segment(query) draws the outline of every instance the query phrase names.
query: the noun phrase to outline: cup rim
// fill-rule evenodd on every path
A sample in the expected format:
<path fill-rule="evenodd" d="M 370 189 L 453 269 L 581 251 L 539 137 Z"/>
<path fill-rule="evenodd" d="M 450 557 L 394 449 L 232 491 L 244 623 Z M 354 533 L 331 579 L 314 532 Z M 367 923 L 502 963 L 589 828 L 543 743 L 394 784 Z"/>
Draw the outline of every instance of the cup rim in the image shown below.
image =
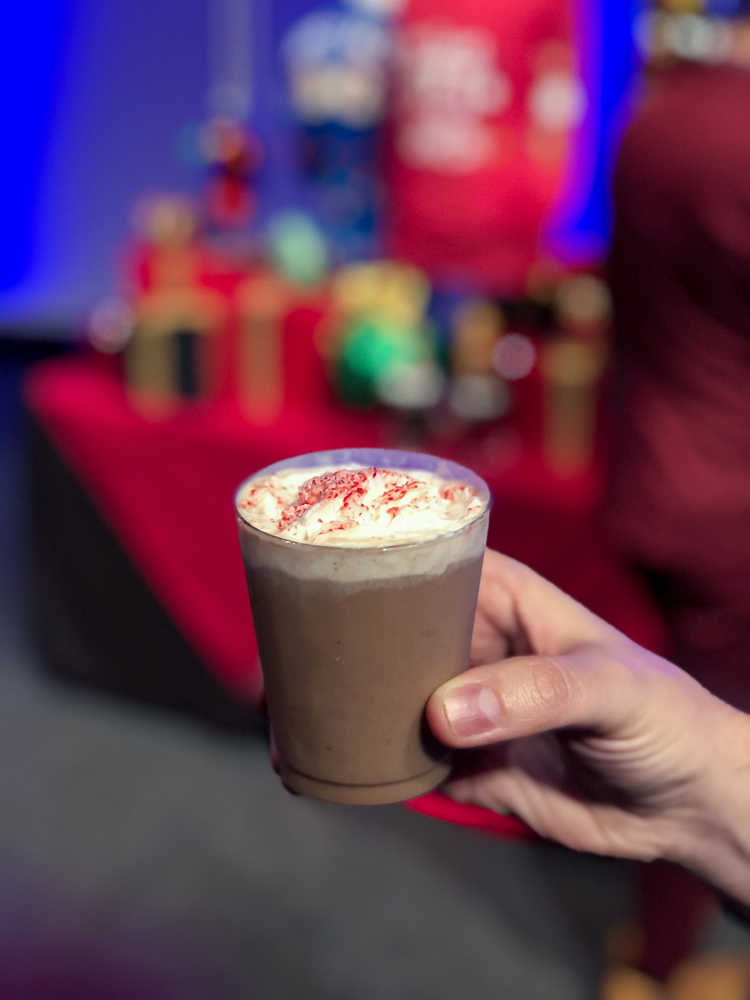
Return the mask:
<path fill-rule="evenodd" d="M 280 543 L 317 550 L 359 552 L 382 552 L 420 547 L 432 543 L 439 543 L 457 536 L 469 529 L 490 512 L 492 505 L 492 496 L 487 484 L 477 473 L 455 462 L 424 452 L 412 452 L 399 449 L 371 448 L 350 448 L 315 452 L 294 456 L 271 464 L 246 477 L 235 490 L 234 507 L 237 520 L 266 539 L 272 539 Z M 313 542 L 290 539 L 264 530 L 246 519 L 239 509 L 238 502 L 240 494 L 248 483 L 283 468 L 303 468 L 307 466 L 292 464 L 312 459 L 333 459 L 329 461 L 311 462 L 308 468 L 312 470 L 323 465 L 359 461 L 352 457 L 358 454 L 372 455 L 376 453 L 396 455 L 417 460 L 429 458 L 458 472 L 450 477 L 456 479 L 464 477 L 477 491 L 484 502 L 482 508 L 471 521 L 454 530 L 421 540 L 378 546 L 344 545 L 327 546 Z M 394 463 L 383 463 L 382 467 L 388 467 Z M 362 463 L 364 468 L 375 463 Z M 401 469 L 409 469 L 404 464 Z M 333 456 L 342 456 L 339 460 Z"/>

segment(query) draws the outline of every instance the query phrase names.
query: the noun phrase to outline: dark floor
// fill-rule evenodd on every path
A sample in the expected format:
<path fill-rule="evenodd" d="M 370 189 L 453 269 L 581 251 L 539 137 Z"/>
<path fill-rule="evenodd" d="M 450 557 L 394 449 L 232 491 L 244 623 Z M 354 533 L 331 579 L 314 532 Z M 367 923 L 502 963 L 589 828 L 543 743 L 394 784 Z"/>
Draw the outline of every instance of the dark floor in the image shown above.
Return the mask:
<path fill-rule="evenodd" d="M 287 795 L 271 770 L 263 738 L 226 734 L 173 714 L 126 704 L 92 691 L 64 686 L 43 671 L 24 621 L 23 439 L 17 383 L 30 352 L 0 350 L 0 706 L 3 746 L 0 768 L 0 956 L 5 1000 L 273 1000 L 381 1000 L 418 997 L 427 1000 L 594 1000 L 605 929 L 629 910 L 628 867 L 546 846 L 507 844 L 391 807 L 361 809 L 333 806 Z M 750 937 L 721 920 L 711 929 L 712 939 L 748 945 Z"/>

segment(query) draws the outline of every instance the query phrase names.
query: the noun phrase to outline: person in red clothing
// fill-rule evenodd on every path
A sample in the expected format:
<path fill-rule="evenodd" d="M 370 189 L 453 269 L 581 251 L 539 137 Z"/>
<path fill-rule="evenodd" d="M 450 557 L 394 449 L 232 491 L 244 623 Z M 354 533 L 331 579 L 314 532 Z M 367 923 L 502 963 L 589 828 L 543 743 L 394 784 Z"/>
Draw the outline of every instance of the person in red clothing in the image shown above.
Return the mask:
<path fill-rule="evenodd" d="M 727 68 L 685 67 L 665 79 L 624 138 L 615 177 L 615 231 L 610 265 L 616 333 L 618 390 L 608 522 L 622 549 L 647 571 L 669 626 L 673 659 L 717 695 L 744 710 L 750 709 L 750 72 Z"/>
<path fill-rule="evenodd" d="M 650 586 L 668 627 L 669 657 L 714 694 L 743 711 L 750 709 L 750 70 L 737 65 L 692 65 L 682 62 L 656 75 L 651 93 L 621 143 L 614 181 L 615 225 L 610 267 L 616 337 L 614 433 L 607 517 L 611 533 Z M 644 942 L 642 969 L 661 979 L 690 949 L 710 901 L 707 890 L 678 871 L 651 866 L 642 871 Z"/>

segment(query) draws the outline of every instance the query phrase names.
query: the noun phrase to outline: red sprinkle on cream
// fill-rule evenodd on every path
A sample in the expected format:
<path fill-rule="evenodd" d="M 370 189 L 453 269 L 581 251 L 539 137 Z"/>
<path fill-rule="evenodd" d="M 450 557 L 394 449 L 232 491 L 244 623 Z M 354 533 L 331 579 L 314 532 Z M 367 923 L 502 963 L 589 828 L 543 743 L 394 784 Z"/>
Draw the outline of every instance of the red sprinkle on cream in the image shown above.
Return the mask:
<path fill-rule="evenodd" d="M 334 535 L 357 544 L 389 544 L 429 537 L 457 529 L 477 517 L 484 505 L 474 489 L 467 483 L 443 480 L 434 473 L 367 468 L 320 470 L 319 474 L 305 479 L 305 469 L 295 469 L 273 474 L 265 480 L 249 482 L 239 504 L 249 521 L 262 529 L 295 540 L 325 542 Z"/>

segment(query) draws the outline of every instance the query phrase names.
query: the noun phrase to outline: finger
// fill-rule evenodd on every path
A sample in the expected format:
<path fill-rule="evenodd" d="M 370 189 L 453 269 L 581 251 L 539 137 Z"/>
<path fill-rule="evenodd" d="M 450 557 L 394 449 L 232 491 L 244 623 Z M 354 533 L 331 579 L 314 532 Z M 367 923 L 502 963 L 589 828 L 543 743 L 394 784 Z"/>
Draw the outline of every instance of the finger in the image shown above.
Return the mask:
<path fill-rule="evenodd" d="M 487 549 L 484 559 L 478 601 L 477 639 L 481 640 L 486 630 L 485 621 L 506 639 L 511 656 L 522 654 L 529 650 L 544 655 L 555 655 L 567 652 L 583 643 L 604 643 L 613 641 L 620 635 L 612 627 L 528 567 L 497 552 Z"/>
<path fill-rule="evenodd" d="M 277 775 L 280 775 L 280 761 L 278 749 L 272 729 L 270 729 L 269 736 L 269 742 L 270 758 L 273 770 L 275 771 Z"/>
<path fill-rule="evenodd" d="M 280 756 L 272 729 L 269 730 L 269 740 L 270 758 L 273 770 L 281 779 L 282 784 L 286 791 L 293 795 L 297 796 L 301 794 L 288 784 L 284 779 L 280 763 Z"/>
<path fill-rule="evenodd" d="M 247 698 L 256 711 L 263 715 L 267 714 L 267 710 L 264 681 L 262 670 L 259 659 L 256 659 L 254 669 L 246 681 L 245 694 Z"/>
<path fill-rule="evenodd" d="M 583 645 L 575 653 L 561 656 L 523 656 L 474 668 L 441 686 L 431 697 L 427 706 L 427 720 L 434 734 L 442 743 L 457 747 L 478 746 L 535 734 L 563 727 L 582 727 L 611 732 L 624 725 L 637 709 L 636 692 L 649 680 L 630 671 L 600 647 Z"/>
<path fill-rule="evenodd" d="M 650 861 L 664 853 L 664 834 L 659 824 L 655 824 L 647 817 L 625 811 L 613 805 L 581 801 L 553 785 L 539 782 L 522 769 L 512 767 L 496 772 L 490 781 L 484 776 L 449 782 L 440 789 L 455 801 L 477 805 L 499 813 L 510 813 L 519 817 L 542 837 L 555 840 L 570 848 L 600 854 Z"/>
<path fill-rule="evenodd" d="M 506 629 L 502 628 L 485 613 L 482 605 L 478 602 L 474 622 L 470 650 L 470 664 L 473 666 L 495 662 L 511 655 L 516 655 L 530 650 L 513 648 L 513 639 Z"/>

